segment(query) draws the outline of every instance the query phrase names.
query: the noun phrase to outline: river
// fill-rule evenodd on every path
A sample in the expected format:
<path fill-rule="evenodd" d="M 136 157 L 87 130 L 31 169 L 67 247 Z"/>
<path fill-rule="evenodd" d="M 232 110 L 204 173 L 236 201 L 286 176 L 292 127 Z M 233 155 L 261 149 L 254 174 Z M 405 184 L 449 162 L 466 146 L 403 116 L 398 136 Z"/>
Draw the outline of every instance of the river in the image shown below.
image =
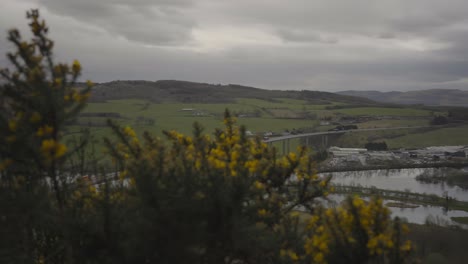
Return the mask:
<path fill-rule="evenodd" d="M 359 171 L 326 173 L 320 174 L 323 176 L 332 176 L 332 183 L 343 185 L 350 185 L 366 187 L 375 187 L 379 189 L 384 189 L 402 191 L 408 191 L 418 193 L 434 194 L 442 197 L 446 193 L 451 197 L 461 201 L 468 201 L 468 190 L 455 186 L 450 186 L 444 183 L 435 184 L 418 182 L 415 177 L 425 172 L 437 173 L 443 169 L 427 168 L 422 169 L 417 168 L 415 169 L 381 170 Z M 426 219 L 430 218 L 436 222 L 450 224 L 456 224 L 449 218 L 461 216 L 468 217 L 468 212 L 455 210 L 444 211 L 444 208 L 433 206 L 423 206 L 421 205 L 416 208 L 390 208 L 392 212 L 392 216 L 398 216 L 407 219 L 409 222 L 421 224 L 425 223 Z M 338 202 L 342 201 L 345 196 L 334 194 L 329 196 L 331 200 Z M 468 226 L 463 225 L 466 229 Z"/>
<path fill-rule="evenodd" d="M 444 168 L 439 169 L 435 168 L 415 168 L 411 169 L 385 170 L 354 171 L 350 172 L 343 172 L 325 173 L 322 175 L 332 175 L 332 183 L 343 185 L 359 186 L 366 187 L 375 187 L 379 189 L 383 189 L 403 191 L 408 191 L 417 193 L 434 194 L 443 197 L 446 191 L 447 195 L 461 201 L 468 201 L 468 191 L 457 186 L 449 186 L 448 184 L 442 183 L 434 184 L 418 182 L 415 178 L 424 172 L 430 171 L 428 172 L 436 173 Z"/>

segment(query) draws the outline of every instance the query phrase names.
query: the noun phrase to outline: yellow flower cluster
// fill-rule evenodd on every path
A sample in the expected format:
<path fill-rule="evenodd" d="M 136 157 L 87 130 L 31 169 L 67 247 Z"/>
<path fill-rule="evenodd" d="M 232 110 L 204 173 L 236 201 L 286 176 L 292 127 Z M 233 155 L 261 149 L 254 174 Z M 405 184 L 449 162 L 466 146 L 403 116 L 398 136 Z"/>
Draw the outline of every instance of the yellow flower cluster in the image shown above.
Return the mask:
<path fill-rule="evenodd" d="M 43 139 L 40 149 L 41 153 L 46 160 L 46 161 L 50 161 L 55 160 L 60 158 L 66 153 L 67 149 L 65 145 L 52 139 L 45 139 L 44 141 Z"/>
<path fill-rule="evenodd" d="M 299 259 L 299 255 L 298 257 L 297 253 L 290 249 L 281 249 L 280 252 L 280 256 L 283 257 L 288 257 L 293 261 L 298 261 Z"/>
<path fill-rule="evenodd" d="M 130 188 L 141 188 L 149 182 L 157 189 L 163 192 L 170 190 L 178 191 L 178 187 L 188 182 L 191 186 L 188 190 L 184 190 L 184 195 L 202 203 L 220 198 L 215 196 L 217 192 L 226 192 L 227 196 L 231 190 L 239 190 L 240 195 L 245 197 L 243 203 L 253 219 L 259 223 L 260 228 L 270 228 L 276 232 L 284 232 L 283 223 L 279 224 L 275 221 L 286 215 L 288 219 L 292 218 L 290 205 L 298 201 L 303 201 L 322 195 L 318 190 L 326 188 L 325 183 L 321 185 L 315 171 L 311 169 L 310 160 L 305 149 L 301 149 L 300 153 L 291 153 L 284 156 L 277 155 L 276 150 L 269 147 L 259 139 L 248 139 L 241 128 L 236 127 L 232 120 L 227 120 L 225 129 L 214 132 L 214 138 L 195 132 L 193 136 L 186 136 L 174 131 L 168 131 L 164 132 L 170 142 L 169 146 L 164 145 L 162 141 L 146 133 L 141 143 L 131 144 L 134 140 L 138 138 L 134 130 L 129 127 L 115 127 L 115 131 L 122 134 L 120 143 L 109 145 L 111 153 L 115 153 L 115 162 L 122 165 L 120 179 L 129 183 Z M 297 261 L 301 259 L 300 252 L 288 251 L 286 255 L 289 261 Z M 300 172 L 305 183 L 307 180 L 309 185 L 292 180 Z"/>
<path fill-rule="evenodd" d="M 42 119 L 42 115 L 39 113 L 35 111 L 31 114 L 31 115 L 29 119 L 30 122 L 34 124 L 40 122 Z"/>
<path fill-rule="evenodd" d="M 98 191 L 96 187 L 88 180 L 81 178 L 76 182 L 76 188 L 73 192 L 69 201 L 75 209 L 82 209 L 89 212 L 90 210 L 94 209 L 96 205 L 96 201 L 103 198 L 103 193 Z M 112 193 L 110 198 L 114 200 L 118 200 L 122 199 L 121 195 L 116 193 Z"/>
<path fill-rule="evenodd" d="M 83 103 L 87 101 L 87 100 L 90 96 L 91 95 L 90 92 L 80 92 L 75 89 L 72 89 L 70 93 L 65 95 L 64 96 L 64 100 L 67 102 L 72 102 Z"/>
<path fill-rule="evenodd" d="M 269 213 L 268 212 L 266 209 L 262 208 L 263 209 L 259 209 L 257 213 L 258 213 L 259 216 L 265 216 Z"/>
<path fill-rule="evenodd" d="M 76 75 L 78 75 L 81 71 L 81 65 L 79 61 L 78 60 L 74 60 L 72 66 L 72 73 Z"/>
<path fill-rule="evenodd" d="M 18 128 L 21 127 L 21 122 L 24 117 L 24 113 L 21 111 L 20 111 L 16 113 L 14 117 L 8 120 L 8 130 L 6 131 L 7 133 L 5 138 L 7 143 L 13 143 L 17 141 L 17 136 L 16 136 Z"/>
<path fill-rule="evenodd" d="M 291 177 L 294 172 L 294 167 L 302 157 L 292 154 L 282 158 L 277 158 L 272 150 L 264 143 L 258 140 L 247 139 L 241 132 L 239 128 L 235 127 L 233 121 L 226 121 L 227 126 L 223 131 L 218 131 L 213 139 L 206 135 L 201 135 L 193 137 L 183 135 L 174 131 L 164 132 L 172 143 L 172 147 L 167 150 L 159 140 L 145 138 L 145 144 L 136 146 L 139 151 L 137 157 L 131 150 L 133 146 L 132 141 L 138 141 L 135 131 L 129 127 L 121 128 L 121 132 L 127 137 L 127 144 L 115 144 L 115 149 L 126 165 L 124 166 L 126 180 L 131 180 L 138 174 L 137 169 L 142 167 L 142 162 L 153 171 L 159 171 L 163 168 L 171 173 L 181 170 L 180 175 L 188 174 L 203 175 L 217 175 L 214 177 L 226 177 L 223 181 L 227 184 L 235 184 L 235 182 L 244 182 L 250 185 L 249 190 L 259 197 L 259 207 L 255 207 L 258 212 L 257 216 L 265 217 L 271 209 L 279 210 L 286 202 L 286 196 L 276 195 L 266 196 L 262 195 L 272 182 L 267 179 L 271 177 L 279 177 L 285 179 Z M 201 199 L 201 194 L 192 194 L 197 199 Z M 276 171 L 275 175 L 270 175 L 271 171 Z"/>
<path fill-rule="evenodd" d="M 0 162 L 0 172 L 1 172 L 7 169 L 13 162 L 14 161 L 10 159 L 6 159 Z"/>
<path fill-rule="evenodd" d="M 124 134 L 132 138 L 135 138 L 136 137 L 136 133 L 135 132 L 131 127 L 127 126 L 123 129 Z"/>
<path fill-rule="evenodd" d="M 56 88 L 56 89 L 61 88 L 63 83 L 63 79 L 61 78 L 55 78 L 52 84 L 52 86 Z"/>
<path fill-rule="evenodd" d="M 44 126 L 39 127 L 36 133 L 36 136 L 41 137 L 47 136 L 53 133 L 54 130 L 53 127 L 52 127 L 48 125 L 44 125 Z"/>
<path fill-rule="evenodd" d="M 8 125 L 9 129 L 11 132 L 15 132 L 17 129 L 17 121 L 13 119 L 11 120 L 9 120 Z"/>
<path fill-rule="evenodd" d="M 358 248 L 367 247 L 369 257 L 385 255 L 391 250 L 407 251 L 411 250 L 411 245 L 408 241 L 399 249 L 394 249 L 395 241 L 395 230 L 392 229 L 389 209 L 383 205 L 382 199 L 374 198 L 367 202 L 358 197 L 354 197 L 348 199 L 346 204 L 336 209 L 334 208 L 326 209 L 323 214 L 315 215 L 309 220 L 307 228 L 312 234 L 307 240 L 305 247 L 306 253 L 312 257 L 315 263 L 326 263 L 326 257 L 331 251 L 328 245 L 340 245 L 347 248 L 351 251 L 353 247 Z M 362 235 L 357 238 L 357 234 L 366 233 L 367 240 L 362 242 Z M 361 245 L 358 243 L 366 243 Z"/>

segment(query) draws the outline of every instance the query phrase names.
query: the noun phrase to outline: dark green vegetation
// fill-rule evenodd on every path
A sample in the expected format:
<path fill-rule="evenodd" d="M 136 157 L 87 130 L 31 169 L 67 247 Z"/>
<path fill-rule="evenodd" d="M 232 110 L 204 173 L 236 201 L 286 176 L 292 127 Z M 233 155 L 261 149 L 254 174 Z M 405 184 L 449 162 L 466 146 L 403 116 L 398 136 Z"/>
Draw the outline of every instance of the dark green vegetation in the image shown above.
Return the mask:
<path fill-rule="evenodd" d="M 417 176 L 416 179 L 417 180 L 424 183 L 441 183 L 443 182 L 448 184 L 449 185 L 453 185 L 461 187 L 465 189 L 468 189 L 468 172 L 452 169 L 446 169 L 441 173 L 435 174 L 433 175 L 427 172 Z"/>
<path fill-rule="evenodd" d="M 372 151 L 383 151 L 388 150 L 388 147 L 386 143 L 384 142 L 370 142 L 364 145 L 365 148 Z"/>
<path fill-rule="evenodd" d="M 422 263 L 447 264 L 457 263 L 460 264 L 466 263 L 467 258 L 466 243 L 468 235 L 468 231 L 458 228 L 447 228 L 441 227 L 433 223 L 429 222 L 425 225 L 420 225 L 410 224 L 409 226 L 411 231 L 408 236 L 415 246 L 415 253 L 422 262 Z"/>
<path fill-rule="evenodd" d="M 442 127 L 424 128 L 400 130 L 376 131 L 368 132 L 364 132 L 357 134 L 347 134 L 340 138 L 340 140 L 335 144 L 345 147 L 363 147 L 368 142 L 374 142 L 385 141 L 387 144 L 389 149 L 394 149 L 405 148 L 409 149 L 414 148 L 422 148 L 430 146 L 459 145 L 468 145 L 468 137 L 465 136 L 468 134 L 468 125 L 459 124 L 461 125 Z"/>
<path fill-rule="evenodd" d="M 171 80 L 164 80 L 155 82 L 145 81 L 116 81 L 107 83 L 97 84 L 94 89 L 91 101 L 95 102 L 120 99 L 126 99 L 130 98 L 148 100 L 155 102 L 171 102 L 194 103 L 230 103 L 235 102 L 235 98 L 252 98 L 265 100 L 273 103 L 277 102 L 275 98 L 284 98 L 305 100 L 312 104 L 329 104 L 331 101 L 336 102 L 370 105 L 376 104 L 373 101 L 363 98 L 348 96 L 325 92 L 313 91 L 290 91 L 266 90 L 234 84 L 224 85 L 219 85 Z"/>

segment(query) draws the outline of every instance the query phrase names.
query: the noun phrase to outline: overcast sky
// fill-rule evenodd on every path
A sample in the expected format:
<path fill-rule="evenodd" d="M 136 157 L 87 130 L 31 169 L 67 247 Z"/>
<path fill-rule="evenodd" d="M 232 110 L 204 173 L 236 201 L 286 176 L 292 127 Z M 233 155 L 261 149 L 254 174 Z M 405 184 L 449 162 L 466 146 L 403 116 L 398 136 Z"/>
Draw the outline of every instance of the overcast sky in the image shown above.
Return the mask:
<path fill-rule="evenodd" d="M 25 32 L 26 26 L 25 11 L 31 8 L 39 8 L 50 27 L 51 37 L 56 41 L 56 60 L 70 62 L 77 57 L 85 68 L 83 78 L 99 82 L 118 80 L 148 80 L 173 79 L 225 84 L 232 83 L 271 89 L 301 89 L 330 91 L 351 90 L 414 90 L 438 88 L 468 89 L 468 1 L 464 0 L 0 0 L 0 42 L 0 66 L 6 66 L 5 52 L 12 49 L 5 41 L 7 30 L 15 26 Z"/>

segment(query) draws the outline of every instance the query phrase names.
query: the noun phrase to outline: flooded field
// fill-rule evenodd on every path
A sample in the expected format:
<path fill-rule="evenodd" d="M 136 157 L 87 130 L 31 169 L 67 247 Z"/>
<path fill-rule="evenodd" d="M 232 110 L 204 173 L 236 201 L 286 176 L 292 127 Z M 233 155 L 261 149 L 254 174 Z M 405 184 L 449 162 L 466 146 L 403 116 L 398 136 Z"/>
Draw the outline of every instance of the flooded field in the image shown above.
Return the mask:
<path fill-rule="evenodd" d="M 447 195 L 461 201 L 468 201 L 468 190 L 455 186 L 451 186 L 445 183 L 439 183 L 435 184 L 431 183 L 422 183 L 416 180 L 416 177 L 426 172 L 436 173 L 444 169 L 428 168 L 417 168 L 413 169 L 385 170 L 354 171 L 350 172 L 344 172 L 324 173 L 323 175 L 332 175 L 332 183 L 342 185 L 352 186 L 373 187 L 380 189 L 384 189 L 402 191 L 407 191 L 417 193 L 434 194 L 439 196 L 443 196 Z"/>
<path fill-rule="evenodd" d="M 438 196 L 443 196 L 447 195 L 461 201 L 468 201 L 468 190 L 455 186 L 451 186 L 445 183 L 423 183 L 416 180 L 417 176 L 423 173 L 443 173 L 443 169 L 427 168 L 423 169 L 410 169 L 388 170 L 378 170 L 328 173 L 321 174 L 325 176 L 332 176 L 332 183 L 337 185 L 371 187 L 390 190 L 401 191 L 407 191 L 415 193 L 428 194 L 434 194 Z M 468 212 L 457 210 L 445 210 L 443 207 L 418 205 L 414 208 L 404 208 L 390 207 L 393 216 L 398 216 L 406 219 L 410 222 L 415 223 L 422 224 L 429 220 L 436 223 L 452 225 L 456 223 L 449 218 L 454 217 L 468 217 Z M 329 206 L 339 203 L 344 199 L 345 195 L 333 194 L 329 196 Z M 457 224 L 463 227 L 468 229 L 468 226 Z M 394 202 L 389 199 L 384 202 Z"/>

